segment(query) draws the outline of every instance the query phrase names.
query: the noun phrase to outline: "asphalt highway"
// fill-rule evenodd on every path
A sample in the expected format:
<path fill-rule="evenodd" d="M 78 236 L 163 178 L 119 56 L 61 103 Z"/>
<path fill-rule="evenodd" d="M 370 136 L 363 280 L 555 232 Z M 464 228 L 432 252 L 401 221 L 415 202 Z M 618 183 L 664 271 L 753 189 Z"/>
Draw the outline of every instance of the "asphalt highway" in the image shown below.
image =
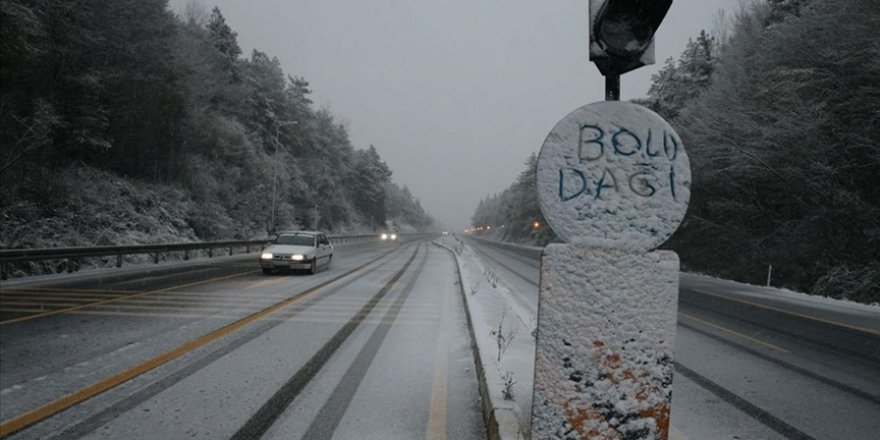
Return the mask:
<path fill-rule="evenodd" d="M 474 365 L 452 258 L 447 252 L 420 241 L 392 243 L 366 242 L 337 246 L 332 265 L 311 276 L 297 273 L 263 276 L 253 255 L 11 280 L 0 283 L 0 436 L 18 439 L 147 438 L 470 439 L 485 438 Z M 672 411 L 673 439 L 871 439 L 880 429 L 880 310 L 682 273 L 675 358 L 676 364 Z M 538 259 L 471 239 L 469 243 L 510 292 L 513 309 L 528 323 L 538 312 Z"/>
<path fill-rule="evenodd" d="M 880 309 L 831 301 L 683 273 L 680 280 L 679 313 L 675 351 L 676 368 L 673 389 L 672 421 L 674 437 L 695 440 L 738 439 L 839 440 L 874 439 L 880 431 Z M 536 317 L 540 261 L 534 257 L 474 240 L 467 241 L 511 291 L 518 310 Z"/>
<path fill-rule="evenodd" d="M 336 246 L 332 265 L 314 275 L 296 274 L 261 275 L 255 254 L 163 265 L 103 270 L 0 283 L 0 437 L 22 439 L 124 438 L 129 439 L 226 438 L 386 439 L 391 438 L 470 439 L 485 438 L 474 364 L 452 256 L 422 240 L 396 243 L 364 242 Z"/>

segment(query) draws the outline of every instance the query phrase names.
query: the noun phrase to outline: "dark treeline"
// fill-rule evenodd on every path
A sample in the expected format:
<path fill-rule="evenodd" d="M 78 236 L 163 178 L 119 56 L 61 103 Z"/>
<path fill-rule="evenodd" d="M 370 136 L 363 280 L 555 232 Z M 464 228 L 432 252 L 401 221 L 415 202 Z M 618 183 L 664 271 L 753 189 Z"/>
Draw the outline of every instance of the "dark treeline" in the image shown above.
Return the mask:
<path fill-rule="evenodd" d="M 543 245 L 556 240 L 556 236 L 548 226 L 538 205 L 536 188 L 537 164 L 537 154 L 533 153 L 525 162 L 526 169 L 521 172 L 512 185 L 500 193 L 489 196 L 480 201 L 471 221 L 474 227 L 493 228 L 488 230 L 476 231 L 480 233 L 488 233 L 504 240 L 516 242 Z"/>
<path fill-rule="evenodd" d="M 639 101 L 668 119 L 683 139 L 692 163 L 692 196 L 685 222 L 665 246 L 679 252 L 685 269 L 758 284 L 766 281 L 768 266 L 773 265 L 773 284 L 811 293 L 866 302 L 880 301 L 880 82 L 880 40 L 875 35 L 880 26 L 880 4 L 875 0 L 771 0 L 751 5 L 733 17 L 719 20 L 718 28 L 711 34 L 704 32 L 691 41 L 678 60 L 670 59 L 654 77 L 647 99 Z M 473 216 L 474 225 L 502 224 L 509 218 L 536 217 L 534 197 L 516 189 L 526 177 L 522 177 L 503 194 L 485 200 Z M 524 239 L 522 231 L 508 230 L 505 239 Z M 542 242 L 554 239 L 548 231 Z"/>
<path fill-rule="evenodd" d="M 217 7 L 209 11 L 193 1 L 179 17 L 170 11 L 165 0 L 0 0 L 0 149 L 0 225 L 4 247 L 41 245 L 41 237 L 58 245 L 90 244 L 121 236 L 123 241 L 247 238 L 262 236 L 275 229 L 311 227 L 318 206 L 319 227 L 330 231 L 351 231 L 383 226 L 387 220 L 417 229 L 428 227 L 433 222 L 408 190 L 391 183 L 391 172 L 372 146 L 362 151 L 353 147 L 343 124 L 328 111 L 314 109 L 307 80 L 284 73 L 277 58 L 256 50 L 243 57 L 236 36 Z M 275 225 L 270 224 L 275 192 Z"/>

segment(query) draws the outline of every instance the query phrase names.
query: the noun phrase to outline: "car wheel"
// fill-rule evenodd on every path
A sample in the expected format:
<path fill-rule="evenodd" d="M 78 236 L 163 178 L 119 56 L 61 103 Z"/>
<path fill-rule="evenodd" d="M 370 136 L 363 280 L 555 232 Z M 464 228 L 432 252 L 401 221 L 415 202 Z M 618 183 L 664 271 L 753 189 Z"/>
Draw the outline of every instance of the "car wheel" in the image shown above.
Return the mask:
<path fill-rule="evenodd" d="M 272 272 L 273 271 L 269 268 L 262 268 L 262 273 L 265 275 L 270 275 Z"/>
<path fill-rule="evenodd" d="M 311 274 L 315 274 L 317 271 L 317 265 L 316 260 L 317 262 L 317 257 L 315 257 L 311 262 L 311 264 L 309 269 L 309 273 Z"/>

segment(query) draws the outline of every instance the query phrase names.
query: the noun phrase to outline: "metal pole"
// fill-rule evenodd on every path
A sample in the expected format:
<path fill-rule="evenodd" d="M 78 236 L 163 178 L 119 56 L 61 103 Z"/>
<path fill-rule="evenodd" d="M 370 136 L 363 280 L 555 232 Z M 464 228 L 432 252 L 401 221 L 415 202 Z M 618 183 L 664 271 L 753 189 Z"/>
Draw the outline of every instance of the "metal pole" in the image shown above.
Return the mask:
<path fill-rule="evenodd" d="M 276 128 L 275 145 L 273 157 L 273 165 L 272 188 L 272 201 L 271 214 L 269 228 L 269 233 L 274 232 L 275 228 L 275 220 L 276 194 L 277 160 L 278 149 L 279 139 L 279 133 L 280 125 L 276 124 Z"/>
<path fill-rule="evenodd" d="M 620 75 L 609 75 L 605 77 L 605 101 L 618 101 L 620 97 Z"/>
<path fill-rule="evenodd" d="M 276 128 L 275 145 L 273 156 L 273 165 L 272 188 L 272 205 L 269 229 L 268 233 L 274 233 L 275 231 L 276 190 L 277 182 L 277 162 L 278 148 L 280 143 L 279 136 L 280 126 L 299 123 L 295 120 L 289 121 L 275 121 Z"/>
<path fill-rule="evenodd" d="M 314 206 L 314 226 L 313 230 L 317 231 L 318 229 L 318 206 L 316 203 Z"/>

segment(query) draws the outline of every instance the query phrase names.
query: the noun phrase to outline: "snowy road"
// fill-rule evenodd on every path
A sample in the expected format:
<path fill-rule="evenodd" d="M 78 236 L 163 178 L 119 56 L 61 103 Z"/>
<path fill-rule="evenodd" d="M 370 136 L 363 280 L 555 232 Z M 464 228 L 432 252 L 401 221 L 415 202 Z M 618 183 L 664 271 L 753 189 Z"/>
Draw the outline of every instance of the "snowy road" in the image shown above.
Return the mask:
<path fill-rule="evenodd" d="M 332 267 L 312 276 L 295 274 L 262 276 L 253 256 L 239 257 L 3 282 L 0 297 L 0 418 L 4 432 L 14 439 L 147 438 L 469 439 L 485 437 L 473 359 L 451 254 L 421 241 L 393 244 L 365 243 L 338 246 Z M 880 431 L 880 317 L 878 309 L 684 274 L 681 281 L 673 405 L 673 439 L 866 439 Z M 533 257 L 471 240 L 470 244 L 511 294 L 507 304 L 523 323 L 534 323 L 537 307 L 538 261 Z M 517 394 L 527 414 L 530 371 L 518 375 Z"/>
<path fill-rule="evenodd" d="M 681 280 L 672 417 L 673 437 L 695 440 L 733 439 L 874 439 L 880 427 L 880 309 L 833 301 L 687 274 L 683 274 Z M 537 314 L 538 260 L 533 256 L 498 248 L 481 241 L 469 240 L 470 244 L 511 293 L 510 304 L 526 323 Z"/>
<path fill-rule="evenodd" d="M 3 283 L 0 296 L 0 429 L 12 439 L 113 438 L 175 438 L 442 439 L 485 439 L 474 365 L 452 257 L 445 251 L 421 241 L 398 244 L 365 243 L 337 246 L 332 267 L 315 275 L 261 275 L 254 256 L 182 263 L 149 270 L 119 270 L 46 279 Z"/>

